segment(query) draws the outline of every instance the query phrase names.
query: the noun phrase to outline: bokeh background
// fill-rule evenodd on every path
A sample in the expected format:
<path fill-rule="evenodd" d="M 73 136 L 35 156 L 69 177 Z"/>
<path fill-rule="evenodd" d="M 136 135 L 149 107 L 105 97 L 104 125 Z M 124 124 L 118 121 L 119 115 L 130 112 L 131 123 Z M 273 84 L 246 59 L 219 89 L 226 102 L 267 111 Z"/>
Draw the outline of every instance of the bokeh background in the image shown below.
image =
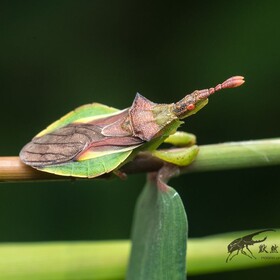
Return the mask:
<path fill-rule="evenodd" d="M 280 1 L 132 1 L 75 1 L 2 1 L 0 12 L 0 80 L 1 156 L 17 155 L 22 147 L 38 132 L 63 115 L 78 106 L 96 101 L 119 108 L 130 106 L 137 91 L 155 102 L 168 103 L 176 101 L 194 90 L 210 87 L 233 75 L 245 75 L 246 81 L 243 87 L 227 91 L 212 97 L 208 105 L 198 114 L 188 119 L 182 129 L 196 134 L 200 144 L 279 137 L 280 71 L 280 17 Z M 6 183 L 0 185 L 0 242 L 14 242 L 60 240 L 101 240 L 129 238 L 134 205 L 145 181 L 145 174 L 129 176 L 127 181 L 116 179 L 111 181 L 93 180 L 73 182 L 37 183 Z M 279 167 L 268 167 L 251 169 L 189 174 L 173 180 L 171 184 L 181 195 L 188 213 L 191 238 L 231 231 L 271 228 L 279 228 L 279 200 L 280 190 Z M 279 267 L 268 268 L 195 277 L 189 279 L 246 279 L 249 275 L 259 279 L 280 274 Z"/>

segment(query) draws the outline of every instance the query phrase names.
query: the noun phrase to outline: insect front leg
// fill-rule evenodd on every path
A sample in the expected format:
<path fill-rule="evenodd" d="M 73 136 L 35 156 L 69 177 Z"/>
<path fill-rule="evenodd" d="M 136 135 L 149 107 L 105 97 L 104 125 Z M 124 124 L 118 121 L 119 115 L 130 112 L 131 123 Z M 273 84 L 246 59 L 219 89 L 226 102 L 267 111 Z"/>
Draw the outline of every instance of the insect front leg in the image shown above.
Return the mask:
<path fill-rule="evenodd" d="M 171 144 L 179 148 L 163 149 L 155 150 L 152 152 L 153 156 L 160 158 L 160 159 L 178 166 L 186 166 L 190 164 L 196 157 L 199 149 L 198 148 L 195 144 L 196 142 L 196 136 L 193 134 L 180 131 L 178 131 L 173 134 L 169 136 L 165 139 L 164 143 L 166 143 Z"/>
<path fill-rule="evenodd" d="M 199 149 L 198 146 L 194 145 L 190 147 L 180 148 L 170 149 L 156 150 L 152 152 L 152 155 L 160 159 L 169 163 L 171 163 L 178 166 L 186 166 L 190 164 L 196 157 L 198 153 Z"/>
<path fill-rule="evenodd" d="M 226 264 L 227 263 L 229 259 L 233 252 L 234 251 L 230 252 L 226 260 Z"/>
<path fill-rule="evenodd" d="M 179 147 L 193 146 L 196 142 L 196 136 L 193 134 L 181 131 L 176 131 L 175 133 L 169 136 L 164 141 L 164 143 L 166 143 Z"/>
<path fill-rule="evenodd" d="M 234 259 L 232 258 L 238 255 L 240 250 L 241 249 L 238 249 L 236 254 L 231 257 L 230 260 Z"/>

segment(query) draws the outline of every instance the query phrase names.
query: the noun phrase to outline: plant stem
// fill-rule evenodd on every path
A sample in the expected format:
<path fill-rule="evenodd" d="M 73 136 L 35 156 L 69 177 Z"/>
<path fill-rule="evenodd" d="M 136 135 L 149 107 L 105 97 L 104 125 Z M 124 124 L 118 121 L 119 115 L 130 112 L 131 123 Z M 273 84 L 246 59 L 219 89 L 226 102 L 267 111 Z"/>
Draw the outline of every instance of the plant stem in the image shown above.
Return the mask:
<path fill-rule="evenodd" d="M 74 242 L 7 243 L 0 244 L 0 271 L 1 279 L 21 280 L 26 279 L 55 280 L 70 279 L 96 279 L 100 280 L 105 279 L 124 279 L 130 248 L 130 241 L 124 241 Z M 240 253 L 227 263 L 225 262 L 228 255 L 227 250 L 227 245 L 235 239 L 257 231 L 252 229 L 251 231 L 222 234 L 200 238 L 190 238 L 188 242 L 188 274 L 193 275 L 250 268 L 280 264 L 279 253 L 270 253 L 270 244 L 280 244 L 280 231 L 263 233 L 260 238 L 267 236 L 268 253 L 259 253 L 259 246 L 249 246 L 256 259 L 252 259 Z"/>
<path fill-rule="evenodd" d="M 268 139 L 249 141 L 224 143 L 220 144 L 204 145 L 199 146 L 199 152 L 197 157 L 191 165 L 181 168 L 181 173 L 198 172 L 218 170 L 229 169 L 254 167 L 263 166 L 276 165 L 280 165 L 280 138 Z M 60 176 L 38 171 L 22 163 L 18 157 L 0 157 L 0 182 L 28 181 L 47 180 L 67 180 L 74 179 L 70 177 Z M 151 156 L 152 155 L 144 151 L 131 162 L 123 166 L 121 170 L 128 174 L 157 171 L 162 167 L 163 161 Z"/>
<path fill-rule="evenodd" d="M 280 138 L 276 139 L 258 140 L 251 141 L 233 142 L 200 146 L 199 153 L 195 161 L 190 165 L 182 169 L 182 173 L 191 172 L 195 172 L 212 171 L 230 169 L 245 168 L 265 166 L 276 165 L 280 165 Z"/>

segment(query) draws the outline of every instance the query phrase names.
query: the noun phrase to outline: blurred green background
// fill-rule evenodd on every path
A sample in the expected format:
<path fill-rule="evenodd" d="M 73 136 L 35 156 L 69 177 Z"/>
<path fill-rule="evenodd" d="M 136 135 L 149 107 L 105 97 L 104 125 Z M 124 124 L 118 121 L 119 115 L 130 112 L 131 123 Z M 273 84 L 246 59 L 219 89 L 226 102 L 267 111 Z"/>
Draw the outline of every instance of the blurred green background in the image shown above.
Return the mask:
<path fill-rule="evenodd" d="M 232 75 L 244 75 L 247 81 L 243 87 L 212 96 L 208 106 L 198 114 L 188 119 L 182 129 L 196 134 L 200 144 L 279 137 L 279 119 L 280 85 L 279 81 L 280 53 L 280 1 L 275 1 L 119 1 L 2 1 L 0 12 L 0 72 L 1 135 L 0 156 L 17 155 L 24 144 L 49 124 L 76 107 L 95 101 L 119 108 L 130 106 L 137 91 L 155 102 L 168 103 L 176 101 L 194 90 L 213 86 Z M 93 180 L 74 182 L 0 184 L 0 242 L 28 241 L 129 239 L 134 205 L 145 181 L 145 175 L 132 175 L 125 182 L 117 179 L 111 181 Z M 191 238 L 225 232 L 252 229 L 279 228 L 279 200 L 280 190 L 279 167 L 270 167 L 197 174 L 189 174 L 173 180 L 171 184 L 181 195 L 188 213 Z M 280 273 L 280 269 L 275 267 L 256 270 L 195 277 L 193 279 L 244 279 L 250 275 L 258 279 Z"/>

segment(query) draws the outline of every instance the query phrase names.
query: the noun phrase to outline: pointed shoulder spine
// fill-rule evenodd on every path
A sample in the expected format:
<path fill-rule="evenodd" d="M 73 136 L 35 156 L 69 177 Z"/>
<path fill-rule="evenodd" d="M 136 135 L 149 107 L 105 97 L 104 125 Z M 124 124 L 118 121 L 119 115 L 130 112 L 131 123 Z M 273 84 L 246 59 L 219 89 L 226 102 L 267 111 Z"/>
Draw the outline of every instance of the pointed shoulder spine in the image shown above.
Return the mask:
<path fill-rule="evenodd" d="M 153 113 L 153 109 L 156 105 L 157 104 L 153 102 L 141 95 L 141 94 L 137 93 L 130 109 L 129 110 L 129 114 L 131 125 L 133 132 L 134 136 L 138 137 L 143 140 L 146 141 L 150 141 L 159 131 L 159 127 L 155 121 L 154 115 Z"/>

